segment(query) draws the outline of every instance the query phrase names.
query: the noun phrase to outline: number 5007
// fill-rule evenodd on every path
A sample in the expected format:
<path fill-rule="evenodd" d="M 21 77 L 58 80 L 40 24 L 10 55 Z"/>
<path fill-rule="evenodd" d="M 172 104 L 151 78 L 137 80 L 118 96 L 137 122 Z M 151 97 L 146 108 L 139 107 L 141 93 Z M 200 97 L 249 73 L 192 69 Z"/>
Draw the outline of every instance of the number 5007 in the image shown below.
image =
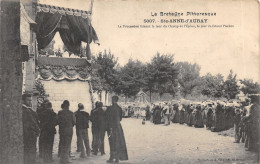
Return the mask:
<path fill-rule="evenodd" d="M 155 19 L 144 19 L 144 23 L 155 23 Z"/>

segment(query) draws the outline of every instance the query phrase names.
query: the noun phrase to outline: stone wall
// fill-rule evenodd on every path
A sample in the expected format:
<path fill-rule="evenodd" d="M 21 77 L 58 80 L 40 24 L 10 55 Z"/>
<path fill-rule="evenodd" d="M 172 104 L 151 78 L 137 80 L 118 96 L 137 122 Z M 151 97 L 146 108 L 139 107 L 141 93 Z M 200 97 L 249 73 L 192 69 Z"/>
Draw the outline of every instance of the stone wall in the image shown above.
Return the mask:
<path fill-rule="evenodd" d="M 21 101 L 22 93 L 22 64 L 20 50 L 20 0 L 4 1 L 0 0 L 0 64 L 0 164 L 23 164 L 23 138 L 22 109 L 21 111 L 22 105 Z"/>
<path fill-rule="evenodd" d="M 23 10 L 25 11 L 27 16 L 34 21 L 35 21 L 36 13 L 36 6 L 33 4 L 36 4 L 37 0 L 21 0 L 22 5 L 21 6 L 21 13 L 20 26 L 21 36 L 20 34 L 21 40 L 21 44 L 23 45 L 27 45 L 28 47 L 28 51 L 30 59 L 27 61 L 23 63 L 23 76 L 24 74 L 23 81 L 23 92 L 26 92 L 33 93 L 32 105 L 32 109 L 36 112 L 37 105 L 37 101 L 35 93 L 35 59 L 37 55 L 36 46 L 36 34 L 32 29 L 27 19 L 22 11 Z"/>
<path fill-rule="evenodd" d="M 51 80 L 49 81 L 42 81 L 42 85 L 43 84 L 47 94 L 49 95 L 49 99 L 52 103 L 54 111 L 57 112 L 61 109 L 61 105 L 64 100 L 69 100 L 70 102 L 70 110 L 75 111 L 77 110 L 77 107 L 78 103 L 82 103 L 85 107 L 86 111 L 90 112 L 92 108 L 91 96 L 90 92 L 89 83 L 86 81 L 75 80 L 73 81 L 64 80 L 60 81 Z"/>

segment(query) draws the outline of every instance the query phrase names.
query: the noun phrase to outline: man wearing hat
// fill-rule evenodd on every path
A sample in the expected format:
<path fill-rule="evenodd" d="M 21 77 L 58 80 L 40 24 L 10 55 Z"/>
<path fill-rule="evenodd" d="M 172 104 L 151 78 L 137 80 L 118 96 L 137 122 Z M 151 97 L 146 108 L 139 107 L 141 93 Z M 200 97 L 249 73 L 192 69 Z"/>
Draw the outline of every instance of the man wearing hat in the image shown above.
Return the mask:
<path fill-rule="evenodd" d="M 75 114 L 76 120 L 76 128 L 78 132 L 77 135 L 78 135 L 79 145 L 80 150 L 81 154 L 80 157 L 85 158 L 87 152 L 87 156 L 91 155 L 90 154 L 89 137 L 88 137 L 89 119 L 89 113 L 85 111 L 84 110 L 84 105 L 81 103 L 79 103 L 78 106 L 78 110 Z M 85 150 L 86 148 L 86 152 Z"/>
<path fill-rule="evenodd" d="M 43 111 L 45 111 L 46 107 L 44 106 L 50 101 L 47 99 L 43 100 L 42 102 L 37 108 L 36 112 L 39 117 L 39 121 L 41 122 L 41 120 L 40 116 Z M 38 146 L 39 150 L 39 157 L 42 158 L 43 158 L 43 153 L 42 149 L 43 141 L 42 136 L 44 135 L 40 135 L 39 138 L 38 144 L 39 148 Z M 40 125 L 40 129 L 42 129 L 41 124 Z M 40 133 L 42 133 L 41 131 Z M 39 102 L 38 103 L 39 105 Z"/>
<path fill-rule="evenodd" d="M 73 134 L 73 126 L 74 126 L 76 122 L 75 117 L 73 112 L 69 110 L 69 108 L 70 104 L 68 100 L 64 100 L 63 104 L 62 105 L 62 109 L 58 114 L 58 120 L 60 139 L 60 163 L 65 164 L 70 163 L 69 161 L 69 157 L 71 145 L 71 142 Z"/>
<path fill-rule="evenodd" d="M 46 102 L 45 105 L 45 110 L 44 110 L 40 113 L 39 114 L 40 124 L 41 130 L 41 134 L 40 134 L 42 141 L 42 157 L 45 163 L 49 163 L 53 162 L 52 155 L 54 141 L 54 137 L 56 133 L 56 131 L 55 127 L 57 124 L 57 114 L 53 111 L 52 106 L 53 105 L 49 102 Z"/>
<path fill-rule="evenodd" d="M 92 141 L 91 148 L 92 146 L 92 151 L 95 155 L 94 148 L 95 150 L 95 143 L 97 143 L 96 138 L 97 140 L 97 133 L 98 135 L 97 131 L 98 133 L 97 124 L 97 112 L 96 112 L 98 107 L 99 101 L 96 101 L 95 104 L 95 108 L 92 109 L 90 113 L 90 119 L 92 127 L 91 126 L 92 136 Z"/>
<path fill-rule="evenodd" d="M 97 129 L 98 133 L 96 134 L 98 134 L 97 139 L 99 141 L 98 144 L 99 148 L 98 146 L 100 153 L 101 151 L 101 155 L 104 155 L 105 154 L 104 147 L 104 139 L 106 130 L 108 132 L 109 132 L 108 129 L 107 124 L 108 124 L 107 122 L 106 113 L 103 109 L 103 104 L 104 103 L 100 102 L 99 101 L 96 113 L 97 115 Z"/>
<path fill-rule="evenodd" d="M 118 163 L 120 159 L 121 160 L 128 160 L 128 156 L 125 139 L 123 130 L 120 121 L 121 123 L 122 117 L 122 108 L 117 104 L 118 100 L 118 96 L 113 96 L 112 99 L 112 105 L 108 107 L 108 123 L 110 131 L 110 137 L 109 135 L 110 141 L 110 156 L 109 160 L 106 161 L 109 163 L 114 163 L 112 162 Z"/>
<path fill-rule="evenodd" d="M 36 162 L 36 146 L 37 138 L 39 135 L 40 131 L 39 127 L 38 123 L 39 124 L 36 112 L 33 111 L 31 107 L 32 107 L 32 99 L 31 94 L 26 93 L 22 95 L 22 107 L 23 127 L 23 133 L 24 153 L 24 164 L 35 164 Z"/>

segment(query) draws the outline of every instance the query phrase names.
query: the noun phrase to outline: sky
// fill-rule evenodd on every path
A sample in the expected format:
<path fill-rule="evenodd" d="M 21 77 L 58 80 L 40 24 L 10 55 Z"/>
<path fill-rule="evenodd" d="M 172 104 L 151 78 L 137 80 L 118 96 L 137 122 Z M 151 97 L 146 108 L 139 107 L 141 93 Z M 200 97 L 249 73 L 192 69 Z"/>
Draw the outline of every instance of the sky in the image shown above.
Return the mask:
<path fill-rule="evenodd" d="M 165 54 L 174 54 L 174 61 L 186 61 L 192 63 L 198 63 L 201 67 L 201 76 L 209 72 L 214 75 L 220 73 L 226 77 L 231 69 L 237 74 L 238 78 L 249 78 L 254 80 L 260 82 L 260 76 L 259 19 L 259 3 L 254 0 L 210 0 L 206 1 L 202 0 L 144 0 L 140 1 L 136 0 L 95 0 L 93 6 L 92 24 L 96 31 L 101 45 L 91 44 L 91 51 L 95 54 L 106 49 L 111 51 L 119 59 L 119 64 L 123 66 L 130 58 L 144 62 L 149 62 L 154 55 L 158 52 Z M 160 23 L 161 19 L 208 19 L 206 23 L 195 23 L 192 25 L 217 25 L 223 27 L 189 28 L 118 28 L 119 25 L 175 25 L 184 25 L 188 23 L 163 24 Z M 40 3 L 79 9 L 84 10 L 90 10 L 90 0 L 39 0 Z M 209 12 L 216 13 L 216 16 L 185 16 L 186 12 Z M 177 12 L 185 14 L 179 17 L 169 16 L 151 16 L 155 13 L 162 12 Z M 61 47 L 62 43 L 57 34 L 56 38 L 56 47 Z M 144 23 L 144 19 L 155 19 L 157 23 Z M 230 25 L 233 27 L 224 27 L 223 25 Z"/>

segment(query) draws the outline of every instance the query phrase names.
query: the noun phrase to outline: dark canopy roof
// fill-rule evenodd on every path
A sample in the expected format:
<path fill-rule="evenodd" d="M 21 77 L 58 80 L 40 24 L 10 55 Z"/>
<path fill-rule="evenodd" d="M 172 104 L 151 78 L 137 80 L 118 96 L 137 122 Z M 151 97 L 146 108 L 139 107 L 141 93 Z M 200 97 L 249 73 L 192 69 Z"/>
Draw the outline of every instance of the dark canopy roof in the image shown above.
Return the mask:
<path fill-rule="evenodd" d="M 38 57 L 37 64 L 39 66 L 47 65 L 54 66 L 68 66 L 79 67 L 83 67 L 90 66 L 90 64 L 87 60 L 83 59 L 75 58 L 70 58 L 54 57 Z"/>
<path fill-rule="evenodd" d="M 86 52 L 85 57 L 86 55 L 89 60 L 91 55 L 90 50 L 89 44 L 93 41 L 98 44 L 99 44 L 97 35 L 95 29 L 92 27 L 90 18 L 91 14 L 89 11 L 85 11 L 79 10 L 60 7 L 42 4 L 38 4 L 37 8 L 37 12 L 36 19 L 37 27 L 36 31 L 38 44 L 38 49 L 44 49 L 51 41 L 57 32 L 59 32 L 62 40 L 67 49 L 71 52 L 76 54 L 80 54 L 81 42 L 86 42 L 87 44 Z"/>

